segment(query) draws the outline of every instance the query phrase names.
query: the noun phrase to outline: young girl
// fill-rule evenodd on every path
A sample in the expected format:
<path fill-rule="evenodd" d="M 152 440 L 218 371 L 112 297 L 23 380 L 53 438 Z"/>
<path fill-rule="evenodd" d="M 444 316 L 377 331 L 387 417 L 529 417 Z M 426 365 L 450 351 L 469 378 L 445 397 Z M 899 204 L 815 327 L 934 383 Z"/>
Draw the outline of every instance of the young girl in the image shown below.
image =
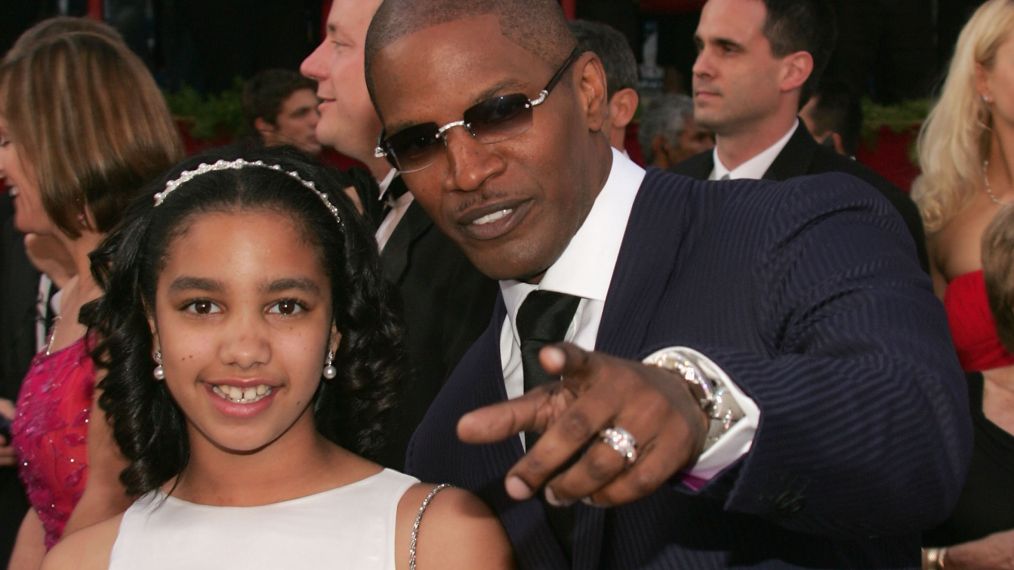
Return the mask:
<path fill-rule="evenodd" d="M 142 496 L 122 515 L 68 537 L 47 556 L 45 568 L 177 569 L 323 568 L 390 569 L 423 568 L 498 568 L 512 565 L 505 534 L 493 515 L 476 498 L 461 490 L 425 484 L 362 458 L 381 444 L 383 413 L 390 408 L 402 367 L 399 330 L 388 307 L 373 237 L 347 200 L 325 174 L 292 158 L 271 153 L 224 160 L 194 159 L 173 170 L 149 198 L 138 202 L 94 258 L 94 269 L 106 292 L 96 310 L 107 372 L 100 401 L 110 419 L 117 442 L 130 463 L 121 477 L 130 493 Z"/>

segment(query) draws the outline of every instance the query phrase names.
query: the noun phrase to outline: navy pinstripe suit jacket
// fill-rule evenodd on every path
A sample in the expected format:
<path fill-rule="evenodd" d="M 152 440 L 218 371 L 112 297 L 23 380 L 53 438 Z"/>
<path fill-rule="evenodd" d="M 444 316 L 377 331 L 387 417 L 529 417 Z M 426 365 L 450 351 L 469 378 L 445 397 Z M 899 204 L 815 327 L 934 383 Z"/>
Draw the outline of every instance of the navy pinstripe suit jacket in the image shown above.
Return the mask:
<path fill-rule="evenodd" d="M 538 501 L 513 502 L 503 491 L 503 476 L 523 452 L 517 437 L 494 445 L 465 445 L 454 435 L 457 421 L 465 412 L 506 398 L 499 354 L 499 335 L 506 311 L 501 300 L 488 328 L 466 354 L 428 412 L 408 447 L 407 470 L 423 480 L 452 483 L 479 493 L 500 515 L 524 568 L 919 568 L 919 531 L 946 517 L 960 491 L 969 456 L 971 435 L 964 380 L 950 345 L 944 313 L 913 253 L 913 245 L 897 213 L 876 191 L 854 178 L 839 174 L 801 178 L 777 184 L 764 181 L 704 182 L 652 169 L 648 172 L 633 207 L 605 305 L 596 349 L 636 361 L 662 346 L 691 346 L 712 358 L 759 406 L 762 418 L 750 452 L 697 493 L 674 481 L 638 502 L 608 510 L 577 505 L 574 561 L 566 561 Z"/>

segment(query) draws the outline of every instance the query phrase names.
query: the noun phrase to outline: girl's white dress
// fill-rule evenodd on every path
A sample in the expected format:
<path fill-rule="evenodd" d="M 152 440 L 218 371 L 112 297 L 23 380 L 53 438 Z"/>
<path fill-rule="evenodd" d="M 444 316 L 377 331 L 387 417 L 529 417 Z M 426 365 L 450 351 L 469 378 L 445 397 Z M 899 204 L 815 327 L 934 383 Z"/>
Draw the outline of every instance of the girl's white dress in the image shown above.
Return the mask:
<path fill-rule="evenodd" d="M 291 500 L 256 507 L 226 507 L 198 505 L 155 491 L 139 499 L 125 512 L 111 553 L 110 570 L 241 570 L 272 569 L 302 570 L 317 569 L 394 570 L 396 549 L 409 549 L 409 544 L 395 544 L 396 513 L 399 499 L 418 479 L 386 469 L 377 474 L 346 486 Z"/>

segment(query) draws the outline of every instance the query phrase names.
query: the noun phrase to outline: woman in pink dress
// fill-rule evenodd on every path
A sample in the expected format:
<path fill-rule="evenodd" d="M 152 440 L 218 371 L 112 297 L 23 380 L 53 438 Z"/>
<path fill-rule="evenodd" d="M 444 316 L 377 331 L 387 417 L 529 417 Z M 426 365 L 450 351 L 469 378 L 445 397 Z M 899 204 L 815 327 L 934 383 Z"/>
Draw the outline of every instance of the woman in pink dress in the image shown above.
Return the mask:
<path fill-rule="evenodd" d="M 90 354 L 95 339 L 86 336 L 87 304 L 101 296 L 89 268 L 89 254 L 120 219 L 125 207 L 145 183 L 173 163 L 182 153 L 177 131 L 160 93 L 143 63 L 118 40 L 92 32 L 73 32 L 37 38 L 6 58 L 0 69 L 0 173 L 13 197 L 16 228 L 23 232 L 55 237 L 71 255 L 77 272 L 62 291 L 59 321 L 54 325 L 46 348 L 35 357 L 21 387 L 12 428 L 12 442 L 32 507 L 21 526 L 11 563 L 13 568 L 36 568 L 43 554 L 69 529 L 85 526 L 123 510 L 129 502 L 116 477 L 122 463 L 95 402 L 96 373 Z"/>

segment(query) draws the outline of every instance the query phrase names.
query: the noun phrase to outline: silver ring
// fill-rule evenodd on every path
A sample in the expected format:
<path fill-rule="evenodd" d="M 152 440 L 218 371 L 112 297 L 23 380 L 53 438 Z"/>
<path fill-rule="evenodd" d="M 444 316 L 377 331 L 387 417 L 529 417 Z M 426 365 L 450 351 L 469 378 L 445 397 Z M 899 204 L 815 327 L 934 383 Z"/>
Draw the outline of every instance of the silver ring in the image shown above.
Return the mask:
<path fill-rule="evenodd" d="M 604 429 L 599 433 L 601 440 L 618 453 L 623 456 L 626 461 L 628 466 L 636 462 L 638 455 L 636 439 L 626 429 L 616 426 Z"/>

